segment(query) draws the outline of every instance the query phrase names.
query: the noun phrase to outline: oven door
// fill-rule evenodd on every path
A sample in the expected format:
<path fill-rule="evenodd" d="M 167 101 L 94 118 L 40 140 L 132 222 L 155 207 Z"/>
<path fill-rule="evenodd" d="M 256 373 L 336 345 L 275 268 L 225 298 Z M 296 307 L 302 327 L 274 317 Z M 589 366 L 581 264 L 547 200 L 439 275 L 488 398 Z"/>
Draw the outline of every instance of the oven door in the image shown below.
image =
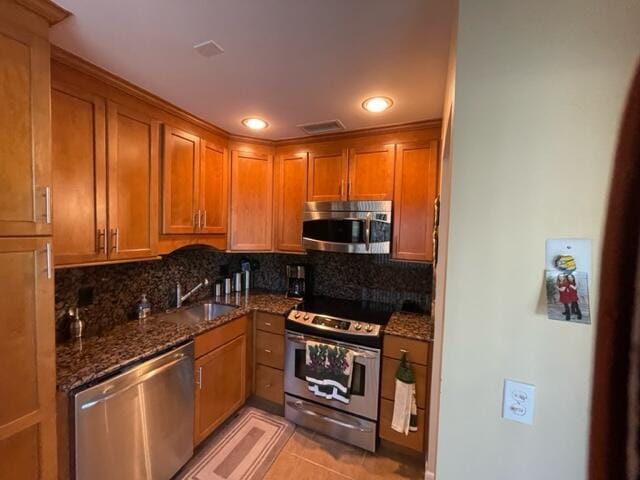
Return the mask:
<path fill-rule="evenodd" d="M 383 213 L 367 211 L 306 211 L 303 217 L 303 245 L 305 249 L 349 253 L 390 253 L 391 229 L 390 213 Z"/>
<path fill-rule="evenodd" d="M 286 330 L 285 379 L 284 387 L 286 393 L 311 400 L 317 403 L 376 421 L 378 416 L 379 381 L 380 375 L 380 350 L 301 334 Z M 305 378 L 306 341 L 317 342 L 344 347 L 353 351 L 354 355 L 350 402 L 346 404 L 336 400 L 328 400 L 313 394 L 308 388 L 308 384 Z"/>

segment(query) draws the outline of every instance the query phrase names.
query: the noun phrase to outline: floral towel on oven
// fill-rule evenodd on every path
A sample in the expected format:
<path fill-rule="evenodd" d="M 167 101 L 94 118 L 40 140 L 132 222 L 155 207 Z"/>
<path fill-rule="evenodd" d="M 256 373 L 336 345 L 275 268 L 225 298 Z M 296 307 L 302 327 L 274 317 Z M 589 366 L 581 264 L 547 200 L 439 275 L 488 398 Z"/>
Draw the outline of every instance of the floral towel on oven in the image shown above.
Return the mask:
<path fill-rule="evenodd" d="M 327 399 L 334 399 L 346 403 L 350 402 L 351 383 L 353 364 L 353 352 L 347 348 L 315 342 L 306 342 L 306 378 L 309 390 L 317 396 Z"/>

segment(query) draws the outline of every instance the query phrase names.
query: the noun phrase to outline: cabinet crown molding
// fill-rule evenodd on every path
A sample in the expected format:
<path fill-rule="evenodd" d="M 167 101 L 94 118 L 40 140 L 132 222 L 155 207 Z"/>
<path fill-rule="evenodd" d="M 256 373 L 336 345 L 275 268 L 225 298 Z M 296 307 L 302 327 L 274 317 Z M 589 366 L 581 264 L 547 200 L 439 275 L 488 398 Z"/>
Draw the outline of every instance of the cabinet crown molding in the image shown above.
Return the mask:
<path fill-rule="evenodd" d="M 51 25 L 57 24 L 71 15 L 69 11 L 49 0 L 15 0 L 15 2 L 42 17 Z"/>

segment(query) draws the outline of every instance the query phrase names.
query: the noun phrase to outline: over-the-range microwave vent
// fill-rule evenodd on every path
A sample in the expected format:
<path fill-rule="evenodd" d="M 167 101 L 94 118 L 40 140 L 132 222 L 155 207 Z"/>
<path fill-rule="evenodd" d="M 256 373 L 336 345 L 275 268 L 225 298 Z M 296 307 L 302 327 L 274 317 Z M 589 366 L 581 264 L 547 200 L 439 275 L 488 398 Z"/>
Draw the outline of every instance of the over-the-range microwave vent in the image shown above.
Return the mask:
<path fill-rule="evenodd" d="M 333 120 L 315 123 L 296 125 L 308 135 L 315 135 L 336 132 L 345 130 L 345 126 L 341 121 L 336 119 L 337 120 Z"/>

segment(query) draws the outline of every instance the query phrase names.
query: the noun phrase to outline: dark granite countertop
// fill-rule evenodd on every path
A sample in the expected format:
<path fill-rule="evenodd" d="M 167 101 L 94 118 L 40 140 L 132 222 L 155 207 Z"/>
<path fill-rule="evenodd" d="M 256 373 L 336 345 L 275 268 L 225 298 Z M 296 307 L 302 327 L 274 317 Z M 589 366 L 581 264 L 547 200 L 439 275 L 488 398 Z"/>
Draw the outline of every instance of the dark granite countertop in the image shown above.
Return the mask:
<path fill-rule="evenodd" d="M 60 391 L 69 392 L 117 372 L 142 360 L 147 359 L 193 339 L 195 336 L 229 322 L 255 310 L 280 315 L 284 315 L 299 302 L 295 299 L 287 298 L 281 293 L 253 292 L 245 295 L 214 299 L 217 303 L 229 303 L 239 306 L 235 310 L 209 321 L 205 320 L 190 324 L 178 324 L 161 319 L 162 315 L 153 316 L 143 322 L 134 320 L 121 324 L 102 334 L 75 341 L 65 342 L 57 346 L 57 386 Z M 433 323 L 428 315 L 402 312 L 394 312 L 385 330 L 385 334 L 425 341 L 433 341 Z M 195 306 L 190 304 L 183 308 Z"/>
<path fill-rule="evenodd" d="M 238 318 L 254 310 L 281 315 L 285 314 L 299 302 L 295 299 L 287 298 L 281 293 L 252 292 L 246 295 L 215 299 L 218 303 L 230 303 L 239 306 L 233 311 L 209 321 L 203 321 L 192 324 L 179 325 L 163 320 L 161 315 L 151 317 L 142 322 L 135 320 L 120 324 L 102 335 L 85 338 L 80 341 L 62 343 L 57 346 L 57 386 L 60 391 L 67 392 L 107 376 L 144 359 L 150 358 L 159 353 L 191 340 L 197 335 Z M 193 304 L 184 306 L 190 308 Z"/>
<path fill-rule="evenodd" d="M 416 313 L 402 312 L 395 312 L 392 315 L 384 331 L 386 335 L 392 335 L 422 341 L 432 342 L 434 337 L 434 331 L 433 320 L 429 315 Z"/>

